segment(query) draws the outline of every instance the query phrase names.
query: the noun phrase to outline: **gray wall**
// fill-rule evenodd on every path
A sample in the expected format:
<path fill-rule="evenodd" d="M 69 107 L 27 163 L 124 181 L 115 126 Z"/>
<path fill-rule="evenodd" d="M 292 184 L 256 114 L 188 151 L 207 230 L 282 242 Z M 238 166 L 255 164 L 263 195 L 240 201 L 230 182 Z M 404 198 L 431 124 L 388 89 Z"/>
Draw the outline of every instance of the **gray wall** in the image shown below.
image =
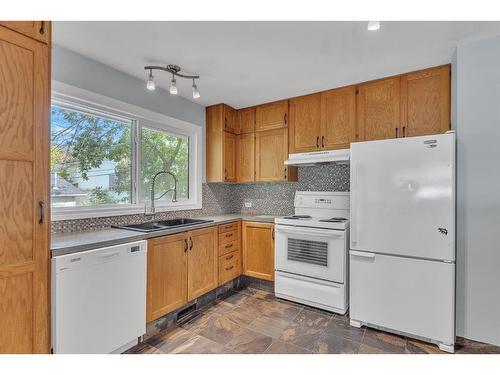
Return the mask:
<path fill-rule="evenodd" d="M 500 36 L 459 46 L 453 68 L 456 72 L 455 93 L 455 110 L 457 138 L 457 335 L 476 340 L 500 345 Z"/>
<path fill-rule="evenodd" d="M 205 107 L 178 96 L 171 95 L 166 91 L 160 88 L 152 92 L 145 89 L 145 80 L 141 80 L 126 74 L 108 66 L 59 46 L 54 45 L 52 51 L 52 79 L 131 104 L 201 126 L 205 125 Z"/>

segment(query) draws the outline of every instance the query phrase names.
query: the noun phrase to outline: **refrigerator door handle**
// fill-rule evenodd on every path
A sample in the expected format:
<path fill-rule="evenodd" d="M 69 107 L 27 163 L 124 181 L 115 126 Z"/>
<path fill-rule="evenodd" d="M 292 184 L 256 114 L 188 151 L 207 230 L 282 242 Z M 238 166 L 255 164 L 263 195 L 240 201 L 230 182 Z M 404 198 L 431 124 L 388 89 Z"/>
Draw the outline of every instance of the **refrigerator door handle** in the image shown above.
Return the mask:
<path fill-rule="evenodd" d="M 360 257 L 374 259 L 375 257 L 375 253 L 364 252 L 356 251 L 351 250 L 349 253 L 350 255 Z"/>
<path fill-rule="evenodd" d="M 356 213 L 356 189 L 351 189 L 351 204 L 350 237 L 351 245 L 356 246 L 357 244 L 357 236 Z M 351 186 L 357 187 L 358 177 L 358 165 L 353 163 L 352 168 L 352 181 Z"/>

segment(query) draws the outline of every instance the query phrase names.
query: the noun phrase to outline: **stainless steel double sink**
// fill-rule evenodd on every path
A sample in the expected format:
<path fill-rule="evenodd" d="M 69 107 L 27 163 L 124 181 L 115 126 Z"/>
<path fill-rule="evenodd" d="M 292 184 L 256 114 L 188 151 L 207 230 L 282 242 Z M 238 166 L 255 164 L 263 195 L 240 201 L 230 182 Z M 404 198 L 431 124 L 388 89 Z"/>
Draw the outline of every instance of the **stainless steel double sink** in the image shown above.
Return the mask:
<path fill-rule="evenodd" d="M 213 222 L 213 220 L 194 219 L 182 218 L 177 218 L 175 219 L 163 220 L 146 222 L 137 224 L 133 224 L 120 226 L 112 226 L 115 228 L 123 229 L 147 233 L 152 232 L 175 228 L 195 225 Z"/>

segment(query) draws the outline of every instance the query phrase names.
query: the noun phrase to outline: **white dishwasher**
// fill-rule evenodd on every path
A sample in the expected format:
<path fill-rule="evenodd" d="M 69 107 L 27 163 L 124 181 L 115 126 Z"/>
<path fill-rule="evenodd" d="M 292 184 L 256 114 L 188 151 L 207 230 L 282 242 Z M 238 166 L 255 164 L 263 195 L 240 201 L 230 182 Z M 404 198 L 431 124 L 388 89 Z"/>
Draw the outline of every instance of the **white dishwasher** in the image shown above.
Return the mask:
<path fill-rule="evenodd" d="M 147 241 L 139 241 L 130 243 L 71 254 L 52 257 L 52 343 L 54 353 L 104 353 L 121 352 L 137 343 L 137 339 L 146 332 L 146 277 Z"/>

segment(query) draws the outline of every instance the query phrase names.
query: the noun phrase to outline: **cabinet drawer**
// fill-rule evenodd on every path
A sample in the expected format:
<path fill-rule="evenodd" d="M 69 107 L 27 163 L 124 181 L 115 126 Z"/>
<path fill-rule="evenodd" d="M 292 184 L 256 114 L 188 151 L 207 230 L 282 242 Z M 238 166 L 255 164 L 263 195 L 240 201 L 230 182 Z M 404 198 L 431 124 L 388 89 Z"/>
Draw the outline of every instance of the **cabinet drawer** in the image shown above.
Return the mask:
<path fill-rule="evenodd" d="M 234 241 L 219 245 L 218 254 L 220 256 L 227 254 L 234 251 L 239 251 L 240 249 L 240 244 L 238 240 L 237 240 L 235 241 Z"/>
<path fill-rule="evenodd" d="M 219 285 L 223 284 L 237 277 L 241 274 L 241 263 L 239 251 L 235 251 L 228 254 L 219 257 Z"/>
<path fill-rule="evenodd" d="M 235 231 L 231 231 L 219 234 L 219 246 L 227 243 L 239 240 L 239 234 L 237 230 L 233 230 Z"/>
<path fill-rule="evenodd" d="M 239 226 L 239 222 L 237 221 L 234 222 L 218 225 L 218 233 L 223 233 L 231 231 L 237 230 Z"/>

